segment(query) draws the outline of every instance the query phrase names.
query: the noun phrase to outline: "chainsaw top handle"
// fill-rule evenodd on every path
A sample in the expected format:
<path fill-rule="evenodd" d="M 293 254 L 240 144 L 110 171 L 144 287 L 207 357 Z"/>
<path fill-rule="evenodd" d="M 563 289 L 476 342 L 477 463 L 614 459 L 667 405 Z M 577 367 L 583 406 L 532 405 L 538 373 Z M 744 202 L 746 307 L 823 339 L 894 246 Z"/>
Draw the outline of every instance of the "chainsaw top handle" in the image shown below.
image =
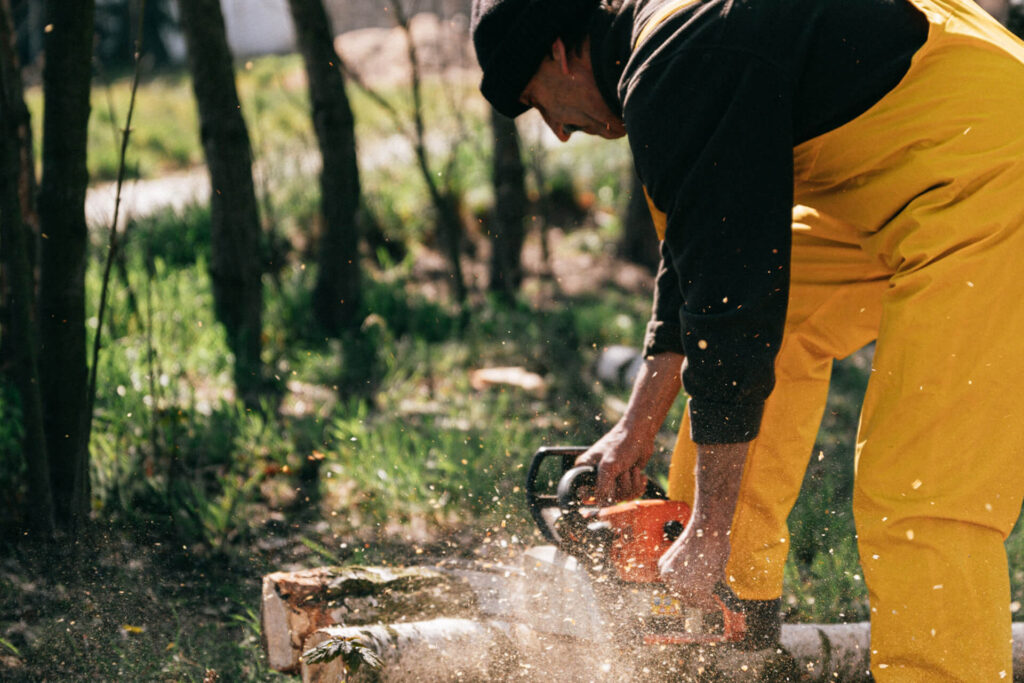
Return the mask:
<path fill-rule="evenodd" d="M 580 500 L 580 490 L 586 488 L 595 489 L 597 482 L 597 467 L 592 465 L 581 465 L 568 470 L 562 477 L 558 484 L 557 495 L 559 508 L 564 512 L 579 508 L 586 501 Z M 664 490 L 649 477 L 642 499 L 668 500 Z"/>

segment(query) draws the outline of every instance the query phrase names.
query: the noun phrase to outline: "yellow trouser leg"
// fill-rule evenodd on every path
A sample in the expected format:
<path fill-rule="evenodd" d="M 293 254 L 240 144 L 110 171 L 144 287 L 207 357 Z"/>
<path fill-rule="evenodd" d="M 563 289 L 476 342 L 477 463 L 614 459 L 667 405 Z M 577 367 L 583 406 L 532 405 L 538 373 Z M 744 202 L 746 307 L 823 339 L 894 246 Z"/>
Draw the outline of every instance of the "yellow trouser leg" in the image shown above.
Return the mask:
<path fill-rule="evenodd" d="M 1020 353 L 1024 330 L 1024 289 L 1019 260 L 1024 251 L 1024 143 L 1017 143 L 1016 159 L 1005 166 L 1005 172 L 982 185 L 972 183 L 970 169 L 964 169 L 961 181 L 919 196 L 877 236 L 875 243 L 886 244 L 888 257 L 902 265 L 886 294 L 873 371 L 863 407 L 854 500 L 862 563 L 872 605 L 872 668 L 877 681 L 984 681 L 1011 677 L 1008 568 L 1003 543 L 1019 514 L 1024 486 L 1024 425 L 1017 397 L 1024 382 L 1024 365 Z"/>
<path fill-rule="evenodd" d="M 808 145 L 814 152 L 800 200 L 858 225 L 862 247 L 894 271 L 885 295 L 873 369 L 862 411 L 854 501 L 861 560 L 872 609 L 872 672 L 877 681 L 999 681 L 1012 677 L 1008 577 L 1003 539 L 1013 528 L 1024 492 L 1024 423 L 1017 398 L 1024 380 L 1021 346 L 1024 339 L 1024 286 L 1020 262 L 1024 250 L 1024 140 L 1018 130 L 1024 115 L 1024 49 L 972 4 L 949 0 L 914 0 L 931 11 L 932 31 L 902 84 L 864 115 Z"/>
<path fill-rule="evenodd" d="M 1002 541 L 1014 526 L 1024 492 L 1024 423 L 1016 398 L 1024 381 L 1021 341 L 1024 337 L 1024 284 L 1019 264 L 1024 248 L 1024 139 L 1016 132 L 1024 115 L 1024 48 L 973 5 L 955 0 L 915 0 L 932 22 L 930 36 L 899 87 L 857 119 L 796 149 L 796 200 L 849 222 L 844 233 L 822 233 L 840 243 L 859 244 L 873 260 L 854 250 L 812 250 L 795 235 L 787 337 L 776 362 L 777 383 L 747 462 L 734 524 L 729 571 L 739 597 L 761 600 L 779 595 L 786 542 L 785 518 L 798 489 L 817 423 L 826 379 L 819 363 L 853 350 L 861 332 L 858 315 L 881 319 L 875 361 L 862 415 L 854 503 L 861 559 L 872 608 L 872 673 L 879 682 L 1008 680 L 1012 676 L 1007 563 Z M 670 494 L 686 499 L 692 488 L 693 449 L 685 424 L 670 472 Z M 862 271 L 847 278 L 816 270 L 820 258 L 835 251 L 851 255 L 827 266 Z M 893 275 L 884 286 L 877 286 L 871 263 Z M 852 288 L 849 302 L 831 300 L 816 284 L 841 297 Z M 820 222 L 808 220 L 814 237 Z"/>
<path fill-rule="evenodd" d="M 760 435 L 751 443 L 731 533 L 731 552 L 726 574 L 733 590 L 741 599 L 758 600 L 772 599 L 781 596 L 783 571 L 789 547 L 787 518 L 799 492 L 825 404 L 833 358 L 846 356 L 874 339 L 877 328 L 881 297 L 887 275 L 856 246 L 833 239 L 844 232 L 842 225 L 807 208 L 795 208 L 791 287 L 785 337 L 776 361 L 776 385 L 767 402 Z M 692 501 L 696 449 L 689 437 L 689 419 L 684 417 L 671 462 L 669 484 L 670 498 Z"/>
<path fill-rule="evenodd" d="M 1019 304 L 1024 294 L 1016 263 L 999 264 L 954 255 L 945 257 L 951 267 L 936 280 L 935 265 L 908 277 L 890 293 L 863 413 L 854 504 L 863 569 L 872 604 L 872 666 L 877 681 L 998 680 L 1011 675 L 1008 568 L 1003 543 L 1018 515 L 1024 483 L 1020 458 L 1024 447 L 1024 427 L 1016 401 L 1024 376 L 1019 350 L 1024 334 L 1024 312 Z M 1018 230 L 1016 254 L 1024 254 L 1024 228 Z"/>

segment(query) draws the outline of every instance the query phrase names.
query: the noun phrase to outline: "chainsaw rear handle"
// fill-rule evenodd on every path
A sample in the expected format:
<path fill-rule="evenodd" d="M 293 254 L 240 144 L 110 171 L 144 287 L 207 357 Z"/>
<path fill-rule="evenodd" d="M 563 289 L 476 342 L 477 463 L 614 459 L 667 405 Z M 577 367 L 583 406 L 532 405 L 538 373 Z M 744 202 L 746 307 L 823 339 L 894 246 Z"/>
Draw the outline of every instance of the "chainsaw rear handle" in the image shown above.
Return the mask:
<path fill-rule="evenodd" d="M 741 600 L 722 582 L 718 582 L 714 587 L 712 596 L 722 614 L 722 631 L 718 633 L 688 633 L 684 631 L 644 635 L 645 645 L 708 645 L 734 643 L 742 643 L 747 636 L 749 628 Z"/>

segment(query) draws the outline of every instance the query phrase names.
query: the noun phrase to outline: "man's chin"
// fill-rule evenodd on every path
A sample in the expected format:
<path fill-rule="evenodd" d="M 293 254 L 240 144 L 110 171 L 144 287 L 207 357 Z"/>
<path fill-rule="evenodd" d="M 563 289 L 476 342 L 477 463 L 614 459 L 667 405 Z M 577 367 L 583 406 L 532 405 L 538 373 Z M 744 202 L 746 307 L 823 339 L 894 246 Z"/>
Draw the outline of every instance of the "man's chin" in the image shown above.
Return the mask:
<path fill-rule="evenodd" d="M 626 131 L 624 127 L 606 127 L 595 133 L 596 134 L 606 139 L 618 139 L 623 137 L 626 135 Z"/>
<path fill-rule="evenodd" d="M 607 126 L 565 127 L 568 132 L 581 132 L 585 134 L 600 137 L 607 139 L 616 139 L 626 136 L 626 129 L 620 125 L 605 125 Z"/>

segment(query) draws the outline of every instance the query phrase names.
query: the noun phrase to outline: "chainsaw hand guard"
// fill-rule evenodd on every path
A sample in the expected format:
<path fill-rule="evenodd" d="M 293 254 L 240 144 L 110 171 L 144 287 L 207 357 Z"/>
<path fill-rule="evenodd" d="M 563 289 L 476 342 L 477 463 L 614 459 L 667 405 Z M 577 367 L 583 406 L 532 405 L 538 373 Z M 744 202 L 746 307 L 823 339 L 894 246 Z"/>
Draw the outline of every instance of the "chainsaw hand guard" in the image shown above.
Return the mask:
<path fill-rule="evenodd" d="M 596 508 L 596 504 L 579 500 L 578 492 L 581 488 L 596 486 L 596 468 L 592 466 L 575 467 L 575 459 L 586 451 L 588 447 L 578 446 L 541 447 L 533 455 L 527 472 L 525 492 L 529 511 L 544 538 L 555 545 L 562 545 L 556 526 L 556 520 L 566 511 L 580 508 L 584 504 Z M 643 499 L 667 499 L 666 492 L 650 478 Z M 570 477 L 571 484 L 561 486 L 563 479 L 572 470 L 580 470 Z"/>

